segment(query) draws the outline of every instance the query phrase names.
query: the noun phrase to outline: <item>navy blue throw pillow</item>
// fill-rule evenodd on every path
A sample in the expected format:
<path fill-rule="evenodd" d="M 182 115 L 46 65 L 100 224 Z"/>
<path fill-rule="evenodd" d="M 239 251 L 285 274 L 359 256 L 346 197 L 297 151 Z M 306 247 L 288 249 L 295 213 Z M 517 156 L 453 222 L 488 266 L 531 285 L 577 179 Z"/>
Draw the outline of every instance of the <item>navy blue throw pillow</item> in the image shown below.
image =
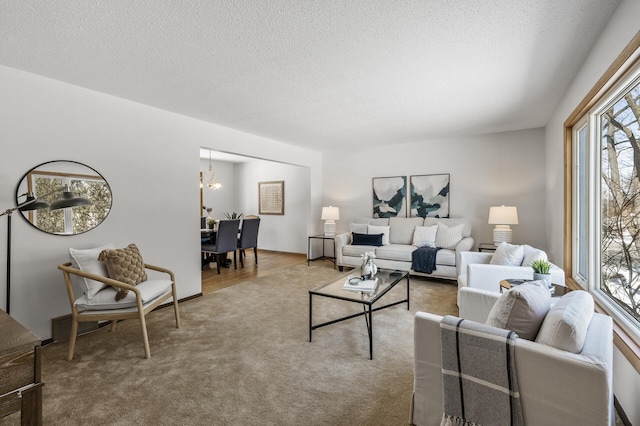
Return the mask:
<path fill-rule="evenodd" d="M 382 240 L 383 234 L 365 234 L 352 232 L 352 245 L 357 245 L 378 246 L 382 246 Z"/>

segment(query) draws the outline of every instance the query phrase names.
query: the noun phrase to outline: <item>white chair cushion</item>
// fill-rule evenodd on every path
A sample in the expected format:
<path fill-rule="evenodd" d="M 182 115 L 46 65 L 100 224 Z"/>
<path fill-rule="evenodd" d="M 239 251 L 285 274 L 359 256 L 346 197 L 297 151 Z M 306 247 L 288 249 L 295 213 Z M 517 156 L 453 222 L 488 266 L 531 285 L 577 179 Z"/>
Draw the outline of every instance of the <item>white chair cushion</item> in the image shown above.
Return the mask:
<path fill-rule="evenodd" d="M 416 226 L 414 230 L 413 239 L 412 245 L 420 247 L 426 246 L 427 247 L 435 247 L 436 237 L 438 229 L 438 225 L 433 225 L 431 226 Z"/>
<path fill-rule="evenodd" d="M 135 293 L 129 291 L 123 299 L 116 301 L 115 296 L 118 291 L 109 286 L 98 292 L 90 299 L 84 295 L 77 299 L 74 303 L 79 310 L 112 310 L 132 307 L 136 307 L 136 300 Z M 149 302 L 171 290 L 172 280 L 156 279 L 158 280 L 150 280 L 139 283 L 136 288 L 140 290 L 143 304 Z"/>
<path fill-rule="evenodd" d="M 541 326 L 550 308 L 551 298 L 550 293 L 544 281 L 532 281 L 513 287 L 502 294 L 489 313 L 486 324 L 499 328 L 511 330 L 516 332 L 520 338 L 531 340 L 535 339 Z"/>
<path fill-rule="evenodd" d="M 75 268 L 104 277 L 108 277 L 107 271 L 104 262 L 99 261 L 98 257 L 103 250 L 108 249 L 116 249 L 111 243 L 101 247 L 88 249 L 79 249 L 69 248 L 70 257 L 72 265 Z M 84 293 L 88 299 L 93 298 L 97 293 L 108 285 L 98 281 L 86 278 L 77 281 L 80 285 Z M 78 277 L 74 275 L 72 277 Z"/>
<path fill-rule="evenodd" d="M 546 252 L 528 245 L 523 245 L 523 255 L 524 257 L 521 264 L 523 266 L 531 266 L 534 260 L 541 259 L 546 261 L 548 260 Z"/>
<path fill-rule="evenodd" d="M 516 266 L 521 266 L 524 256 L 524 250 L 523 246 L 519 245 L 512 245 L 505 242 L 502 242 L 497 248 L 490 262 L 491 265 Z"/>
<path fill-rule="evenodd" d="M 574 353 L 580 353 L 584 345 L 588 328 L 594 313 L 594 301 L 592 296 L 588 292 L 581 290 L 572 291 L 561 297 L 559 301 L 552 306 L 544 321 L 537 336 L 536 342 Z"/>
<path fill-rule="evenodd" d="M 447 249 L 455 249 L 456 245 L 462 240 L 462 232 L 464 228 L 464 224 L 455 225 L 450 227 L 441 222 L 437 223 L 438 228 L 435 243 L 436 247 Z"/>
<path fill-rule="evenodd" d="M 370 234 L 383 234 L 382 243 L 384 245 L 389 245 L 390 243 L 389 237 L 390 231 L 390 227 L 386 226 L 368 225 L 368 229 L 367 233 Z"/>

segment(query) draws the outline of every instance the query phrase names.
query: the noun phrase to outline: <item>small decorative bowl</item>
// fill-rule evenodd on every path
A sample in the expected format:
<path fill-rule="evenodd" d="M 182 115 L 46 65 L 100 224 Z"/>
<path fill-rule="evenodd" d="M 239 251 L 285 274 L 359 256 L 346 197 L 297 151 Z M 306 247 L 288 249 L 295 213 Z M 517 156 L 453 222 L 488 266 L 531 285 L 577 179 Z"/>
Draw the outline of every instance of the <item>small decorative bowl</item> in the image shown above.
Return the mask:
<path fill-rule="evenodd" d="M 352 285 L 359 285 L 362 281 L 360 277 L 349 278 L 349 284 Z"/>

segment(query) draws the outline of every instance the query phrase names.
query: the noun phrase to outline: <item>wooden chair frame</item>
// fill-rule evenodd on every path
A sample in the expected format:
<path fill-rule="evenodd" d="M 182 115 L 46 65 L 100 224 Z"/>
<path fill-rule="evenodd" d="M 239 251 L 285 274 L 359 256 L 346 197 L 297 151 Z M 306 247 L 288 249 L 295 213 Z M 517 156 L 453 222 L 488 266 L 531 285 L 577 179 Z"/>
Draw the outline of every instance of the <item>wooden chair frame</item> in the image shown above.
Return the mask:
<path fill-rule="evenodd" d="M 72 323 L 68 355 L 67 359 L 71 361 L 73 357 L 79 322 L 100 321 L 111 320 L 111 331 L 115 330 L 117 321 L 125 319 L 139 319 L 143 338 L 145 358 L 149 359 L 151 355 L 146 325 L 145 316 L 166 300 L 172 297 L 175 314 L 176 328 L 180 328 L 180 320 L 177 294 L 173 272 L 165 268 L 144 263 L 146 269 L 168 274 L 172 282 L 172 290 L 143 305 L 141 293 L 136 287 L 116 280 L 80 270 L 72 267 L 70 262 L 58 265 L 58 267 L 63 273 L 71 307 L 72 315 Z M 78 276 L 95 280 L 113 286 L 133 292 L 136 297 L 136 306 L 122 309 L 91 311 L 92 310 L 79 311 L 75 305 L 76 299 L 71 280 L 71 274 Z"/>

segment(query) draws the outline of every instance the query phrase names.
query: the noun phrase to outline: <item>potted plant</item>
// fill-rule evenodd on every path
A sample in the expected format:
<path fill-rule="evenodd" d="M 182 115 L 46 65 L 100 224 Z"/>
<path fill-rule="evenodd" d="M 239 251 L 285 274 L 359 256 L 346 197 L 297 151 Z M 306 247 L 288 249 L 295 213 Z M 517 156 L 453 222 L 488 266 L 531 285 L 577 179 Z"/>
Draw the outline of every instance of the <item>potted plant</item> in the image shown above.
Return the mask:
<path fill-rule="evenodd" d="M 230 213 L 226 212 L 224 213 L 226 218 L 231 220 L 236 219 L 240 219 L 243 215 L 242 213 L 238 213 L 234 212 Z"/>
<path fill-rule="evenodd" d="M 551 263 L 543 259 L 536 259 L 531 263 L 531 267 L 532 267 L 534 271 L 533 278 L 535 280 L 543 280 L 547 283 L 548 287 L 551 287 L 551 274 L 550 276 Z"/>

